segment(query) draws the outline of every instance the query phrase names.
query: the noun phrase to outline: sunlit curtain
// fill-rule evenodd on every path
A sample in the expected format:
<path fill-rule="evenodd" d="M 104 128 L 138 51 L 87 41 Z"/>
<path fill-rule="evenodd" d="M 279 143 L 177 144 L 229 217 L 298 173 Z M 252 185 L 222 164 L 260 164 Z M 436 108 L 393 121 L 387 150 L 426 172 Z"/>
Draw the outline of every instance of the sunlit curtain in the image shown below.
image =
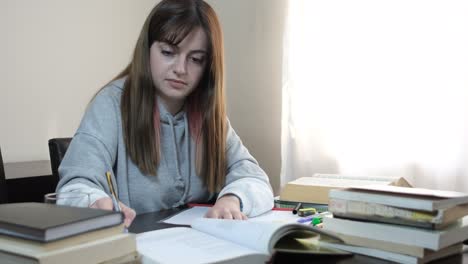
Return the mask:
<path fill-rule="evenodd" d="M 289 0 L 284 47 L 282 142 L 282 162 L 281 185 L 293 179 L 318 173 L 337 173 L 353 176 L 403 176 L 415 186 L 468 192 L 468 1 L 394 0 L 390 1 L 360 0 L 323 1 L 301 0 Z"/>

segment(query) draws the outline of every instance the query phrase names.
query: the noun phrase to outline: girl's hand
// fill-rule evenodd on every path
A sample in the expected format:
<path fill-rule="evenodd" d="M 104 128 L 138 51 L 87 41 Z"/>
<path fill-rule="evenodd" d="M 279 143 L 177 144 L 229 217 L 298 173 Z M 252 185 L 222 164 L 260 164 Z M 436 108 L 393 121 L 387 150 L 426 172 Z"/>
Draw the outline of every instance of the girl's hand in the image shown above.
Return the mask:
<path fill-rule="evenodd" d="M 124 221 L 124 226 L 128 228 L 134 219 L 136 215 L 136 212 L 119 201 L 119 204 L 121 208 L 121 212 L 123 213 L 125 218 Z M 109 197 L 105 197 L 95 201 L 90 207 L 95 208 L 112 211 L 114 209 L 112 199 Z"/>
<path fill-rule="evenodd" d="M 227 219 L 244 220 L 248 220 L 247 216 L 240 211 L 240 203 L 239 199 L 235 195 L 231 195 L 227 194 L 218 199 L 215 204 L 207 213 L 204 217 L 210 218 Z"/>

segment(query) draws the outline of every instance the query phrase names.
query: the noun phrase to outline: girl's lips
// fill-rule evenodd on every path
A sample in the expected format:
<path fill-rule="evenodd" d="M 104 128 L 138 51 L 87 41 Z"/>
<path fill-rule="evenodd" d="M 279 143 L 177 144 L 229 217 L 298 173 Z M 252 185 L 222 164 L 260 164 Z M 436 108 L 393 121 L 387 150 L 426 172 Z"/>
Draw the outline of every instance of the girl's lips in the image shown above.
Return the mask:
<path fill-rule="evenodd" d="M 185 87 L 188 84 L 180 80 L 171 79 L 167 79 L 167 81 L 171 87 L 177 89 L 181 89 Z"/>

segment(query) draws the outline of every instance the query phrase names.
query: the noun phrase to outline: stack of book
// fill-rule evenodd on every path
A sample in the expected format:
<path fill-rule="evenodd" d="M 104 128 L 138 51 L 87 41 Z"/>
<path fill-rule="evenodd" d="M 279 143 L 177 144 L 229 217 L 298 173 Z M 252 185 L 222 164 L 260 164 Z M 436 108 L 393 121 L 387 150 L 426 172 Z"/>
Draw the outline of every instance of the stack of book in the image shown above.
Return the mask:
<path fill-rule="evenodd" d="M 333 232 L 345 242 L 341 244 L 332 243 L 328 246 L 356 253 L 385 259 L 401 263 L 424 263 L 459 253 L 462 249 L 462 242 L 468 239 L 468 194 L 455 192 L 392 186 L 370 186 L 333 190 L 329 194 L 329 209 L 333 214 L 333 218 L 323 218 L 324 229 Z"/>
<path fill-rule="evenodd" d="M 65 263 L 69 264 L 78 263 L 131 263 L 138 260 L 139 256 L 136 247 L 135 235 L 124 233 L 123 214 L 114 212 L 89 208 L 81 208 L 39 203 L 19 203 L 15 204 L 0 204 L 0 255 L 1 263 L 31 263 L 40 264 Z"/>

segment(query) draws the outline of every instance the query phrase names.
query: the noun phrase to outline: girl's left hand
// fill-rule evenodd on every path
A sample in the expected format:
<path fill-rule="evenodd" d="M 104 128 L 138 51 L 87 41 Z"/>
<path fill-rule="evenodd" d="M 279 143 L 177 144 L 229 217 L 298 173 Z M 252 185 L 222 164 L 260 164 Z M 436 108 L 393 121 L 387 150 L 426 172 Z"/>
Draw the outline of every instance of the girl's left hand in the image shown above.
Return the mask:
<path fill-rule="evenodd" d="M 248 220 L 247 216 L 240 211 L 240 201 L 236 196 L 227 194 L 218 199 L 215 204 L 207 213 L 204 217 L 210 218 L 227 219 L 244 220 Z"/>

